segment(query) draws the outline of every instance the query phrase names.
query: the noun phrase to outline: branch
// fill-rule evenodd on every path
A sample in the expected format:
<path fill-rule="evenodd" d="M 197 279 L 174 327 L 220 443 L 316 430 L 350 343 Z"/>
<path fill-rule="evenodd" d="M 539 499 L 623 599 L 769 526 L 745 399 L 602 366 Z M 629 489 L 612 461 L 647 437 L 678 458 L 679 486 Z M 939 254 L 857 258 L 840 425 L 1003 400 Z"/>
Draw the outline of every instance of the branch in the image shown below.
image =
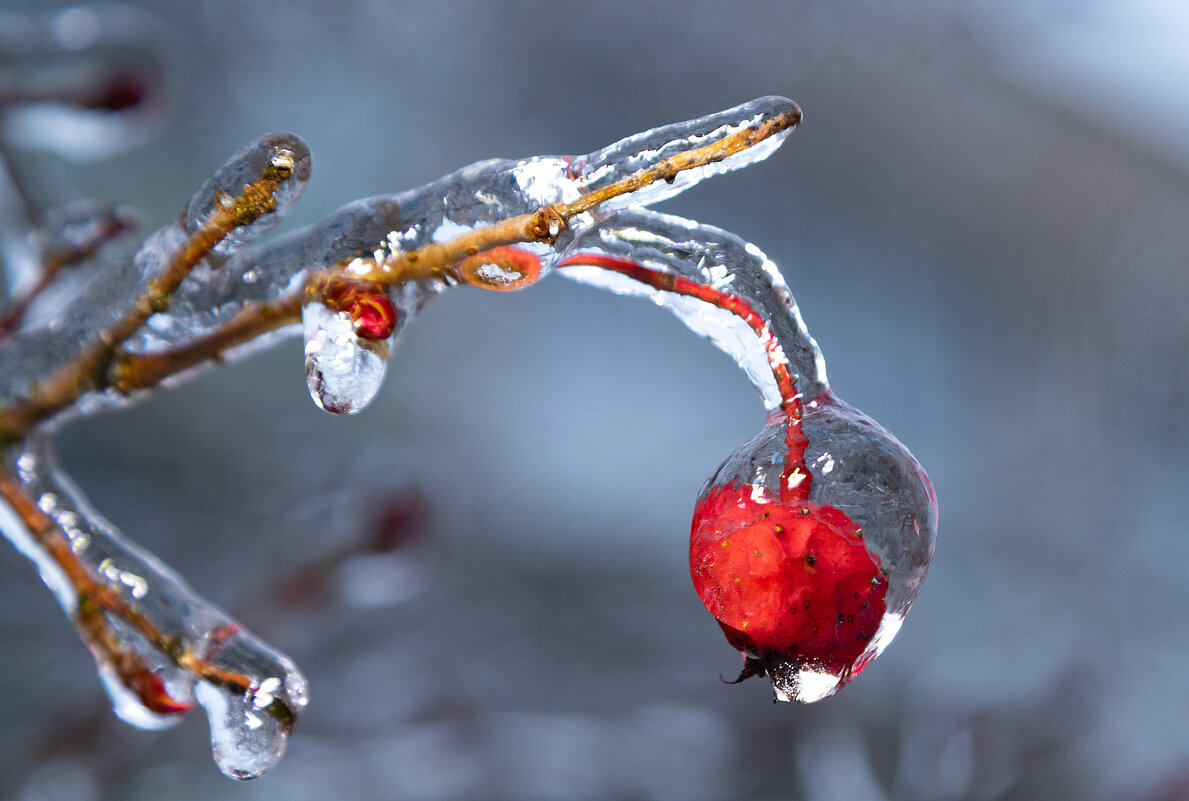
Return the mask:
<path fill-rule="evenodd" d="M 149 282 L 147 291 L 137 297 L 125 315 L 84 347 L 78 356 L 36 385 L 26 398 L 0 411 L 0 443 L 8 444 L 23 438 L 32 427 L 75 403 L 85 392 L 106 388 L 105 375 L 118 348 L 139 331 L 152 314 L 167 310 L 173 293 L 188 275 L 222 241 L 235 230 L 248 226 L 277 209 L 276 192 L 293 175 L 294 154 L 283 147 L 276 147 L 266 168 L 236 196 L 216 195 L 214 208 L 174 254 L 161 274 Z"/>

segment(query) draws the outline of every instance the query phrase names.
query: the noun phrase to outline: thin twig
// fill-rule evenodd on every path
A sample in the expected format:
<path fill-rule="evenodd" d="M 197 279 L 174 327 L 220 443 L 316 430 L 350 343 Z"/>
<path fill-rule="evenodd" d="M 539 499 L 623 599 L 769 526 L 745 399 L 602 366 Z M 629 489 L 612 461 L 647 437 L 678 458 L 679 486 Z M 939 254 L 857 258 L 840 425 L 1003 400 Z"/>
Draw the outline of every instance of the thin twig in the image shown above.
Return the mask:
<path fill-rule="evenodd" d="M 60 247 L 41 251 L 41 273 L 36 283 L 18 298 L 11 299 L 0 315 L 0 340 L 18 329 L 31 304 L 47 289 L 52 285 L 59 272 L 65 268 L 73 266 L 90 258 L 103 246 L 131 229 L 136 224 L 126 211 L 122 214 L 117 208 L 98 230 L 94 230 L 83 242 L 73 243 L 67 248 Z"/>

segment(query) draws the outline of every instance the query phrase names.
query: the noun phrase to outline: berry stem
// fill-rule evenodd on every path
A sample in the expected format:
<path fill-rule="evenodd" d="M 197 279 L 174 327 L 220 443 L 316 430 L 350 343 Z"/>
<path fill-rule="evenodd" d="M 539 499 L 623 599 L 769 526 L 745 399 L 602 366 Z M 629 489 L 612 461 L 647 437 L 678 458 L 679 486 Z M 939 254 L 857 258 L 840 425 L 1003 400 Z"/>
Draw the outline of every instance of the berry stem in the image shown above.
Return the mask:
<path fill-rule="evenodd" d="M 790 503 L 808 498 L 811 480 L 804 462 L 804 455 L 808 442 L 801 428 L 802 406 L 795 375 L 792 371 L 780 343 L 763 317 L 748 303 L 736 295 L 726 293 L 683 276 L 647 267 L 626 259 L 595 254 L 578 254 L 562 261 L 556 266 L 591 266 L 621 274 L 660 291 L 696 298 L 739 317 L 753 330 L 763 345 L 782 399 L 781 409 L 787 421 L 786 438 L 787 449 L 785 467 L 781 477 L 781 499 Z"/>

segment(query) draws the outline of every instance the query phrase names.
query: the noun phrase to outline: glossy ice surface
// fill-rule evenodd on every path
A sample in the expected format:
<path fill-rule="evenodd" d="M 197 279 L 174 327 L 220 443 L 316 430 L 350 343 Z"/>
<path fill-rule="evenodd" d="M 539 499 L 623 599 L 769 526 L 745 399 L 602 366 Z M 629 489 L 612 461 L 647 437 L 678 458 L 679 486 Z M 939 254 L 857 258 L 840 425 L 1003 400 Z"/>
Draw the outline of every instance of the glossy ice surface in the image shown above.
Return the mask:
<path fill-rule="evenodd" d="M 73 590 L 59 563 L 35 545 L 6 507 L 1 507 L 0 524 L 6 533 L 35 563 L 92 652 L 115 714 L 132 725 L 151 730 L 171 726 L 198 701 L 210 717 L 215 758 L 223 771 L 238 778 L 254 778 L 269 768 L 281 754 L 293 724 L 306 703 L 306 681 L 289 659 L 252 635 L 218 608 L 201 598 L 174 572 L 150 554 L 126 540 L 112 524 L 97 513 L 57 467 L 45 441 L 36 437 L 25 447 L 10 448 L 4 455 L 4 466 L 62 534 L 62 542 L 91 573 L 95 582 L 133 614 L 122 617 L 96 607 Z M 156 632 L 169 632 L 168 640 L 153 640 L 136 621 L 147 621 Z M 185 667 L 194 659 L 203 665 L 198 675 Z M 104 627 L 116 633 L 116 643 L 104 641 Z"/>

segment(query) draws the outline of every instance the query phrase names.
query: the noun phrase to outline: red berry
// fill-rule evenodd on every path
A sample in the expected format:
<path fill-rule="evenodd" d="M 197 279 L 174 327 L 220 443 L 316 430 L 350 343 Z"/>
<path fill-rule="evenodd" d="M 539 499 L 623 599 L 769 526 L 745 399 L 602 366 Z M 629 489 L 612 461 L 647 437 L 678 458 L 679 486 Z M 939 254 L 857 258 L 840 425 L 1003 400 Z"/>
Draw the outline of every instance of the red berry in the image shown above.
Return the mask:
<path fill-rule="evenodd" d="M 691 530 L 690 561 L 693 584 L 704 605 L 717 619 L 731 645 L 772 671 L 776 662 L 794 670 L 805 668 L 840 677 L 843 684 L 857 673 L 854 666 L 877 631 L 884 614 L 887 583 L 877 559 L 868 552 L 855 524 L 841 510 L 808 502 L 781 504 L 763 488 L 744 483 L 713 488 L 695 511 Z"/>

